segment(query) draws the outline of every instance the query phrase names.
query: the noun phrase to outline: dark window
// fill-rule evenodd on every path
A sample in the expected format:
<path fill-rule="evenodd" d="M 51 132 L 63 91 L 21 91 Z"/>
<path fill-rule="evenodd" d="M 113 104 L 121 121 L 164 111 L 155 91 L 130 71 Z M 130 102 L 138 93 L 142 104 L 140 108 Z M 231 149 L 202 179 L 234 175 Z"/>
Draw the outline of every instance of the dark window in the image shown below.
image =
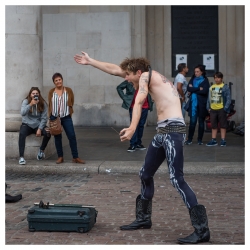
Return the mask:
<path fill-rule="evenodd" d="M 172 77 L 175 77 L 177 73 L 176 64 L 176 54 L 182 54 L 187 55 L 187 65 L 189 69 L 187 76 L 192 76 L 194 71 L 194 67 L 198 64 L 203 64 L 203 54 L 210 54 L 214 55 L 214 69 L 210 70 L 206 69 L 207 76 L 212 76 L 217 71 L 219 71 L 218 58 L 218 6 L 171 6 L 172 36 Z"/>

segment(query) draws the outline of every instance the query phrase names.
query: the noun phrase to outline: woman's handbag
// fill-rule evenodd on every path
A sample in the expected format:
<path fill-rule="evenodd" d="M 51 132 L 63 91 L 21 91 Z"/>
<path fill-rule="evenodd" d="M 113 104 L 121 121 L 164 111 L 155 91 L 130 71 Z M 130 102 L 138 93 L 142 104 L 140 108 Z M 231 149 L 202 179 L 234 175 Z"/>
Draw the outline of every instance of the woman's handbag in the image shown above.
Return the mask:
<path fill-rule="evenodd" d="M 62 127 L 60 118 L 59 116 L 54 120 L 49 120 L 50 134 L 53 135 L 58 135 L 62 133 Z"/>
<path fill-rule="evenodd" d="M 58 135 L 62 133 L 62 129 L 61 120 L 59 116 L 59 115 L 55 118 L 57 119 L 51 119 L 51 118 L 50 116 L 49 122 L 50 134 L 53 135 Z M 61 100 L 58 106 L 59 110 L 58 108 L 58 114 L 60 114 L 60 108 Z M 64 89 L 64 88 L 63 86 L 62 93 L 63 95 Z M 52 117 L 54 116 L 51 117 L 53 118 L 56 116 Z"/>
<path fill-rule="evenodd" d="M 190 105 L 191 100 L 191 96 L 190 94 L 189 98 L 184 107 L 184 109 L 188 112 Z"/>

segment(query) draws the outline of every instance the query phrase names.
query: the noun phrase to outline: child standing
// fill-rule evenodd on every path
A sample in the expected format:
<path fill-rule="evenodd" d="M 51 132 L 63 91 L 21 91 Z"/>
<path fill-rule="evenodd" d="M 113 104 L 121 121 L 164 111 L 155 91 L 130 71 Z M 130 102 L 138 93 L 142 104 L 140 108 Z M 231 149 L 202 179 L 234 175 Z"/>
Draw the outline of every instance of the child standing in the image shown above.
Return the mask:
<path fill-rule="evenodd" d="M 230 90 L 227 84 L 224 84 L 223 79 L 223 74 L 220 72 L 215 72 L 214 77 L 215 83 L 211 86 L 209 90 L 209 94 L 207 104 L 207 109 L 210 114 L 210 117 L 212 129 L 212 140 L 205 145 L 208 146 L 214 146 L 218 145 L 216 138 L 217 136 L 218 123 L 220 123 L 220 127 L 221 139 L 220 146 L 226 146 L 226 140 L 225 140 L 227 125 L 227 115 L 230 111 L 231 96 L 230 91 Z"/>

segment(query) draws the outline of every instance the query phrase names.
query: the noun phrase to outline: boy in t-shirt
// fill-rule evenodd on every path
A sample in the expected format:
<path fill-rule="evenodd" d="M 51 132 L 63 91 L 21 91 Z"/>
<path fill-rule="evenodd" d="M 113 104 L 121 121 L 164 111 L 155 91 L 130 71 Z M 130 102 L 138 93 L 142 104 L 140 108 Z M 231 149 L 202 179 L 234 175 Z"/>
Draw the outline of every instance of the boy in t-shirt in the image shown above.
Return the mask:
<path fill-rule="evenodd" d="M 220 127 L 221 139 L 220 146 L 226 146 L 226 142 L 225 138 L 226 136 L 227 122 L 227 115 L 230 111 L 230 107 L 231 99 L 230 90 L 227 84 L 224 84 L 223 79 L 223 74 L 220 72 L 215 72 L 214 77 L 215 83 L 211 86 L 209 90 L 209 94 L 207 104 L 207 109 L 210 114 L 210 118 L 212 130 L 212 140 L 205 145 L 208 146 L 214 146 L 218 145 L 216 138 L 217 136 L 218 123 L 220 123 Z"/>

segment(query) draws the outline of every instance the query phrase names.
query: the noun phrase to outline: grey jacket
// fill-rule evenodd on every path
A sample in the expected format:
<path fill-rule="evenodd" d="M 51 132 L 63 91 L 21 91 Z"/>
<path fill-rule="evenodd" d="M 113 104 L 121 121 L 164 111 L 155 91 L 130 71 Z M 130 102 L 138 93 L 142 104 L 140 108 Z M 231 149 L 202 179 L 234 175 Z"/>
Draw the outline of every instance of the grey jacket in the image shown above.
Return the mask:
<path fill-rule="evenodd" d="M 38 112 L 37 109 L 36 105 L 33 105 L 32 108 L 32 112 L 29 112 L 31 107 L 29 104 L 27 99 L 24 99 L 22 103 L 21 107 L 22 123 L 24 123 L 28 125 L 30 127 L 34 129 L 38 127 L 38 128 L 42 130 L 46 125 L 47 123 L 47 112 L 48 108 L 45 102 L 44 104 L 44 108 L 43 112 Z"/>
<path fill-rule="evenodd" d="M 126 80 L 125 81 L 118 85 L 117 87 L 117 91 L 119 95 L 123 101 L 122 106 L 125 109 L 129 109 L 133 100 L 134 95 L 135 91 L 133 85 Z M 153 102 L 151 97 L 149 93 L 148 96 L 149 110 L 152 111 L 153 109 Z M 126 90 L 125 95 L 123 91 L 125 88 Z"/>
<path fill-rule="evenodd" d="M 223 88 L 222 89 L 223 105 L 223 107 L 226 113 L 230 113 L 231 96 L 230 90 L 227 84 L 224 84 Z M 207 103 L 207 109 L 208 111 L 211 107 L 210 106 L 210 87 L 209 89 L 209 93 Z"/>

